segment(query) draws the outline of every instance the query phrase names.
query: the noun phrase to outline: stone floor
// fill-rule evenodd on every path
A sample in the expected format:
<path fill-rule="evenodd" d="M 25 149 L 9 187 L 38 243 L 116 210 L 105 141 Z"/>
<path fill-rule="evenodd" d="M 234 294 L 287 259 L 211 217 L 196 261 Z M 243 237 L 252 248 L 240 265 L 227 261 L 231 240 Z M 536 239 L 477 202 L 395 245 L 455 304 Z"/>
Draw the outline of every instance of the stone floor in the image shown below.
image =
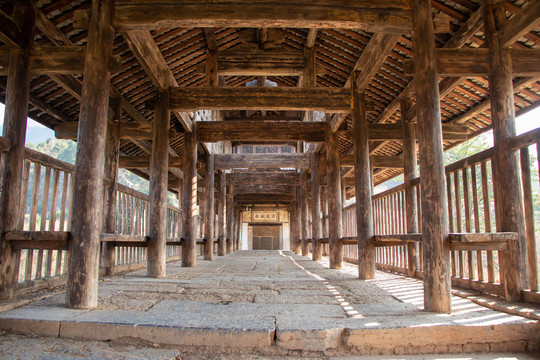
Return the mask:
<path fill-rule="evenodd" d="M 50 359 L 75 357 L 82 358 L 123 358 L 250 359 L 298 357 L 326 358 L 331 356 L 405 354 L 462 353 L 513 353 L 538 350 L 540 345 L 540 325 L 538 321 L 488 309 L 461 297 L 452 297 L 452 314 L 438 314 L 422 311 L 422 282 L 378 271 L 375 280 L 361 281 L 357 279 L 355 266 L 347 265 L 341 270 L 330 270 L 325 262 L 320 263 L 288 252 L 270 251 L 243 251 L 211 261 L 199 260 L 196 268 L 182 268 L 179 263 L 168 264 L 166 279 L 146 279 L 144 271 L 103 279 L 99 286 L 99 308 L 92 310 L 74 310 L 63 307 L 65 294 L 60 291 L 50 293 L 22 307 L 0 313 L 0 329 L 9 332 L 0 339 L 0 358 L 8 357 L 24 343 L 34 350 L 47 345 Z M 115 356 L 120 347 L 126 357 Z M 21 337 L 14 332 L 38 337 Z M 520 355 L 519 359 L 528 359 L 530 355 Z"/>

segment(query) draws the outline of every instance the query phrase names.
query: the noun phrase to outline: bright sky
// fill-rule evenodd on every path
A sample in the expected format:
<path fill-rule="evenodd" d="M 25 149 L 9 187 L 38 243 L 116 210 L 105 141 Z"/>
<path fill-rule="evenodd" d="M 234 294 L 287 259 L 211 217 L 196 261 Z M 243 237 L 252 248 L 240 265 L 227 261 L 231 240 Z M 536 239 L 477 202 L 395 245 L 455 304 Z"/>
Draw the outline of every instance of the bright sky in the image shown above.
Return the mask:
<path fill-rule="evenodd" d="M 517 118 L 516 124 L 517 135 L 527 132 L 536 128 L 540 127 L 540 107 L 539 107 Z M 54 136 L 54 132 L 48 128 L 36 122 L 29 118 L 27 132 L 33 131 L 37 131 L 44 132 L 45 138 L 51 137 L 52 139 Z M 0 135 L 3 131 L 4 105 L 0 103 Z M 487 136 L 488 141 L 492 141 L 492 136 Z"/>

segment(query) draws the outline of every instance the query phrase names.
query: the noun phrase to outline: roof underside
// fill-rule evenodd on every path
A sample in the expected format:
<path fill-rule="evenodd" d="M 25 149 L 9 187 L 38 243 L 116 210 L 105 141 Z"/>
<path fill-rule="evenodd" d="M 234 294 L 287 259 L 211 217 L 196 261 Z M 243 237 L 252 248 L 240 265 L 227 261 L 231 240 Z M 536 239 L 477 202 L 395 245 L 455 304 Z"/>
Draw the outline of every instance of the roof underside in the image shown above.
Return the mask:
<path fill-rule="evenodd" d="M 351 29 L 318 29 L 315 40 L 316 62 L 319 70 L 316 87 L 343 87 L 347 85 L 353 69 L 362 69 L 362 64 L 358 62 L 373 36 L 372 33 Z M 404 73 L 404 61 L 412 57 L 412 41 L 409 33 L 399 36 L 393 48 L 366 88 L 366 97 L 373 105 L 367 117 L 371 123 L 400 123 L 399 99 L 413 78 Z M 165 28 L 150 31 L 179 87 L 201 87 L 205 85 L 205 74 L 199 70 L 205 63 L 208 41 L 202 28 Z M 82 75 L 37 75 L 31 79 L 31 96 L 30 117 L 53 129 L 58 122 L 77 121 L 80 107 L 79 97 Z M 441 115 L 443 123 L 458 123 L 467 126 L 470 137 L 490 129 L 491 123 L 489 107 L 477 112 L 470 111 L 483 105 L 488 100 L 488 80 L 484 77 L 459 78 L 455 84 L 441 93 Z M 156 87 L 139 61 L 132 52 L 122 33 L 116 32 L 114 43 L 114 55 L 121 58 L 122 70 L 112 75 L 112 86 L 148 121 L 153 121 L 153 111 L 145 110 L 145 102 L 155 96 Z M 37 24 L 35 41 L 39 46 L 86 45 L 87 31 L 74 28 L 74 11 L 90 9 L 90 1 L 53 1 L 41 0 L 34 2 L 48 20 L 64 35 L 64 39 L 54 38 Z M 480 7 L 480 0 L 431 0 L 434 15 L 446 15 L 450 21 L 450 30 L 436 35 L 437 47 L 443 47 Z M 515 111 L 519 114 L 536 107 L 540 100 L 540 82 L 535 78 L 515 78 Z M 249 31 L 243 28 L 213 28 L 217 52 L 256 46 L 249 38 Z M 304 51 L 308 40 L 309 29 L 287 28 L 272 46 L 290 51 Z M 402 145 L 400 141 L 371 142 L 373 155 L 395 156 L 402 153 Z M 516 49 L 536 48 L 540 42 L 540 26 L 535 27 L 510 46 Z M 177 130 L 177 136 L 170 141 L 170 147 L 180 157 L 183 153 L 184 139 L 182 125 L 176 116 L 171 116 L 171 128 Z M 148 154 L 140 145 L 128 140 L 121 140 L 121 154 L 133 156 Z M 233 87 L 244 86 L 250 81 L 257 80 L 257 76 L 224 76 L 221 85 Z M 379 184 L 401 173 L 401 168 L 374 169 L 374 184 Z M 298 87 L 299 76 L 267 76 L 268 80 L 277 83 L 277 87 Z M 462 47 L 477 48 L 486 46 L 482 27 Z M 517 15 L 527 0 L 510 0 L 506 6 L 508 18 Z M 347 133 L 343 131 L 339 134 L 341 154 L 351 154 L 353 145 Z M 281 112 L 274 116 L 302 120 L 302 112 Z M 140 121 L 124 110 L 121 119 L 126 122 Z M 238 117 L 238 112 L 224 112 L 224 119 Z M 344 121 L 348 129 L 352 128 L 352 121 L 349 114 Z M 9 15 L 12 10 L 9 5 L 2 5 L 1 9 Z M 456 145 L 456 141 L 443 141 L 446 148 Z M 353 177 L 351 170 L 344 168 L 343 176 Z M 147 177 L 148 170 L 134 170 L 140 175 Z M 321 176 L 325 174 L 324 159 L 320 165 Z M 248 112 L 247 116 L 258 117 L 260 113 Z M 408 94 L 414 100 L 414 90 Z M 170 172 L 171 181 L 176 176 Z M 6 94 L 2 86 L 2 98 Z"/>

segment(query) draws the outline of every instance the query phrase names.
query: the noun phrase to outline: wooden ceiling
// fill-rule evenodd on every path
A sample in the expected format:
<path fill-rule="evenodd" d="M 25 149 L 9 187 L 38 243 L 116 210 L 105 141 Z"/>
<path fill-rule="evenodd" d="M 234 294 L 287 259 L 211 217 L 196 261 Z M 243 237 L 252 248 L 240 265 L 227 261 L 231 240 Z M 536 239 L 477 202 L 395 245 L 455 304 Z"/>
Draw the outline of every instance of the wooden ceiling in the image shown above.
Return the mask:
<path fill-rule="evenodd" d="M 300 63 L 306 49 L 314 49 L 317 72 L 315 87 L 341 89 L 350 87 L 353 71 L 358 71 L 358 83 L 370 104 L 368 119 L 373 124 L 391 124 L 400 122 L 400 100 L 404 95 L 414 100 L 414 80 L 405 70 L 413 55 L 407 0 L 372 1 L 372 8 L 356 9 L 353 4 L 341 12 L 337 6 L 333 9 L 336 20 L 317 29 L 312 27 L 331 17 L 331 11 L 325 1 L 296 0 L 265 7 L 263 2 L 236 1 L 238 13 L 254 15 L 233 21 L 222 15 L 236 13 L 225 1 L 212 2 L 204 7 L 207 22 L 196 17 L 201 10 L 201 2 L 186 1 L 194 6 L 167 5 L 166 1 L 148 6 L 149 0 L 117 1 L 116 31 L 113 54 L 119 63 L 111 82 L 111 117 L 121 104 L 123 122 L 152 122 L 153 113 L 144 104 L 153 99 L 157 90 L 177 88 L 180 96 L 193 91 L 203 91 L 206 84 L 205 69 L 207 54 L 218 56 L 220 78 L 218 86 L 244 88 L 249 81 L 261 85 L 267 80 L 276 84 L 278 88 L 298 88 L 304 85 Z M 491 128 L 488 82 L 485 76 L 454 76 L 441 78 L 440 84 L 442 120 L 444 124 L 465 125 L 470 138 Z M 82 76 L 51 73 L 32 76 L 31 88 L 30 117 L 50 128 L 55 128 L 58 124 L 77 121 L 79 116 Z M 90 6 L 90 0 L 34 1 L 37 10 L 35 40 L 38 46 L 84 46 L 86 42 L 85 15 Z M 437 30 L 436 40 L 438 48 L 483 48 L 485 44 L 480 0 L 431 0 Z M 250 107 L 217 113 L 208 111 L 195 114 L 183 109 L 173 111 L 171 124 L 170 157 L 183 156 L 184 129 L 190 127 L 195 116 L 210 118 L 220 116 L 226 120 L 253 120 L 269 119 L 298 122 L 304 118 L 304 112 Z M 508 0 L 505 5 L 509 21 L 527 23 L 505 40 L 512 49 L 535 49 L 540 42 L 539 6 L 536 0 Z M 516 113 L 520 114 L 540 105 L 540 82 L 537 77 L 514 77 Z M 348 113 L 335 113 L 328 117 L 329 126 L 340 131 L 340 151 L 345 156 L 352 153 L 352 143 L 347 131 L 353 126 Z M 402 152 L 400 139 L 370 141 L 372 156 L 398 157 Z M 151 149 L 150 141 L 126 137 L 121 143 L 121 154 L 132 157 L 148 155 Z M 322 10 L 315 21 L 308 16 L 300 21 L 281 14 L 279 23 L 274 20 L 273 12 L 287 8 L 292 13 L 304 8 L 308 14 L 317 4 Z M 374 183 L 379 184 L 401 173 L 402 169 L 394 167 L 383 167 L 374 169 Z M 13 8 L 9 1 L 0 1 L 0 8 L 5 16 L 10 16 Z M 446 148 L 462 142 L 463 138 L 450 138 L 443 141 Z M 171 181 L 181 175 L 180 169 L 171 168 L 170 174 Z M 148 169 L 138 168 L 134 172 L 147 177 Z M 5 78 L 0 78 L 0 89 L 4 98 Z M 326 174 L 324 160 L 320 164 L 321 177 Z M 257 63 L 258 72 L 244 70 Z M 345 166 L 342 176 L 353 176 Z M 2 35 L 1 46 L 10 45 Z M 242 58 L 250 60 L 242 65 Z M 269 59 L 268 52 L 276 55 Z"/>

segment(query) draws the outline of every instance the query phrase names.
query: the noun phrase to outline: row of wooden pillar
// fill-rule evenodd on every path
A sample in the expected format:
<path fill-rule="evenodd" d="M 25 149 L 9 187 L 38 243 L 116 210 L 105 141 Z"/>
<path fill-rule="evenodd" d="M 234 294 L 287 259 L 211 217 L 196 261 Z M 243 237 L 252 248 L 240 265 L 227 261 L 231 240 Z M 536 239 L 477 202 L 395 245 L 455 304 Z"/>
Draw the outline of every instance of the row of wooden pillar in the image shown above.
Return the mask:
<path fill-rule="evenodd" d="M 439 88 L 436 64 L 435 44 L 431 7 L 429 0 L 413 0 L 415 73 L 416 89 L 417 125 L 407 118 L 413 102 L 408 98 L 402 98 L 401 103 L 407 232 L 423 234 L 424 305 L 427 311 L 446 312 L 451 311 L 450 297 L 451 293 L 450 269 L 449 222 L 446 198 Z M 505 271 L 506 297 L 518 301 L 521 297 L 521 290 L 527 288 L 526 243 L 517 154 L 507 152 L 504 145 L 507 139 L 515 136 L 515 121 L 510 50 L 501 44 L 500 32 L 506 20 L 502 1 L 490 0 L 485 8 L 486 37 L 489 45 L 492 72 L 489 78 L 494 138 L 496 153 L 493 165 L 497 206 L 497 231 L 517 232 L 520 240 L 510 249 Z M 370 164 L 365 98 L 363 93 L 359 92 L 353 79 L 353 129 L 359 274 L 359 279 L 370 279 L 374 277 L 375 267 L 375 249 L 373 244 L 372 175 Z M 331 268 L 341 268 L 343 259 L 342 228 L 342 192 L 339 162 L 338 133 L 328 131 L 326 141 L 328 209 L 328 233 L 322 232 L 329 237 L 329 262 Z M 292 217 L 292 250 L 301 255 L 309 255 L 307 228 L 308 220 L 306 175 L 302 173 Z M 318 171 L 318 155 L 314 154 L 311 172 L 312 256 L 313 260 L 320 260 L 320 191 Z M 418 244 L 411 242 L 408 246 L 408 276 L 414 276 L 419 268 Z M 418 177 L 417 152 L 422 173 L 421 180 L 421 205 L 417 203 L 417 191 L 411 181 Z M 418 205 L 422 208 L 422 229 L 418 223 Z M 418 143 L 420 150 L 416 149 L 416 128 L 419 132 Z"/>

